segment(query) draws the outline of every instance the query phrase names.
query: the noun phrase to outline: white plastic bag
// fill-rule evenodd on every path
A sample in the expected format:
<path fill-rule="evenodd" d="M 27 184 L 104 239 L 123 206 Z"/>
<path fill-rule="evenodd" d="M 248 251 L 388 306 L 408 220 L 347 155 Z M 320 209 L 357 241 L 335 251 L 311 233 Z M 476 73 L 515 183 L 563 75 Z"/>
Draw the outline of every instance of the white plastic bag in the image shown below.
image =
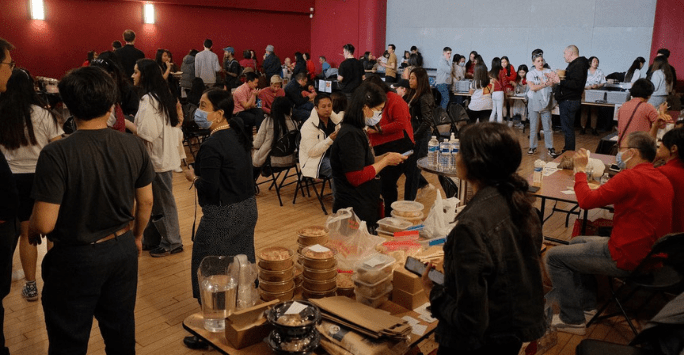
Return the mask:
<path fill-rule="evenodd" d="M 454 220 L 457 212 L 457 208 L 460 200 L 454 197 L 444 200 L 441 193 L 437 193 L 436 199 L 428 215 L 423 224 L 424 224 L 423 232 L 428 239 L 445 237 L 448 235 L 455 224 Z"/>
<path fill-rule="evenodd" d="M 352 207 L 338 210 L 338 212 L 328 217 L 326 225 L 329 231 L 329 240 L 328 245 L 334 248 L 337 252 L 336 257 L 338 261 L 338 269 L 343 270 L 352 270 L 355 263 L 377 252 L 375 247 L 386 240 L 384 238 L 372 235 L 368 232 L 365 221 L 361 221 L 354 213 Z"/>

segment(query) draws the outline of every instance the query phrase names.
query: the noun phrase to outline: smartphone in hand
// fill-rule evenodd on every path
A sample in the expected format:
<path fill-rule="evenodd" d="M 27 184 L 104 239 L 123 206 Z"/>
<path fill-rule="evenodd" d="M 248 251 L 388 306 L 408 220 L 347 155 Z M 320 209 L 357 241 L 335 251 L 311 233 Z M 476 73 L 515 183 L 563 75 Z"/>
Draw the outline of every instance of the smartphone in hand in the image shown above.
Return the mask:
<path fill-rule="evenodd" d="M 405 265 L 405 269 L 417 275 L 422 277 L 422 275 L 425 271 L 426 265 L 419 260 L 415 258 L 408 256 Z M 444 285 L 444 274 L 435 269 L 431 269 L 428 274 L 428 278 L 435 284 Z"/>
<path fill-rule="evenodd" d="M 415 152 L 412 150 L 408 150 L 410 151 L 407 151 L 403 153 L 402 152 L 402 156 L 408 157 L 409 156 L 413 154 Z"/>

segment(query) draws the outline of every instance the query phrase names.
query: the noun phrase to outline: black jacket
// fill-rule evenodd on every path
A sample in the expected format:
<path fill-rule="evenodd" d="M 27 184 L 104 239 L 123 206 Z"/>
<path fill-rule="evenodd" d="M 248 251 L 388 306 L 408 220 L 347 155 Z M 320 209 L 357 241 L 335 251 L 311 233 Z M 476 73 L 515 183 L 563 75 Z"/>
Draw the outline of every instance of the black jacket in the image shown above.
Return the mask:
<path fill-rule="evenodd" d="M 433 95 L 431 93 L 427 93 L 410 103 L 410 107 L 411 121 L 415 136 L 423 137 L 424 134 L 429 134 L 434 124 L 434 113 L 435 103 Z M 416 139 L 417 142 L 420 139 Z"/>
<path fill-rule="evenodd" d="M 449 235 L 444 246 L 445 286 L 435 285 L 430 295 L 432 313 L 439 321 L 436 331 L 436 337 L 440 346 L 453 349 L 472 350 L 481 348 L 484 344 L 493 344 L 516 338 L 524 342 L 539 338 L 545 333 L 546 327 L 543 310 L 544 300 L 539 255 L 542 239 L 541 224 L 536 217 L 533 224 L 526 229 L 531 231 L 532 240 L 523 240 L 520 229 L 513 222 L 507 202 L 495 187 L 487 186 L 478 191 L 457 218 L 457 223 Z"/>
<path fill-rule="evenodd" d="M 280 60 L 273 52 L 264 59 L 263 64 L 263 70 L 266 75 L 266 79 L 267 77 L 270 81 L 270 78 L 274 75 L 282 76 L 282 69 Z"/>
<path fill-rule="evenodd" d="M 570 100 L 581 100 L 582 94 L 583 94 L 587 78 L 588 71 L 590 64 L 585 57 L 578 57 L 569 64 L 566 69 L 566 78 L 559 83 L 555 88 L 555 97 L 557 101 Z"/>
<path fill-rule="evenodd" d="M 295 107 L 298 107 L 305 104 L 309 102 L 308 97 L 301 96 L 302 91 L 305 90 L 297 81 L 293 79 L 285 86 L 284 90 L 287 98 L 293 103 Z"/>
<path fill-rule="evenodd" d="M 145 54 L 140 50 L 133 46 L 135 45 L 127 44 L 122 47 L 116 50 L 115 53 L 118 57 L 121 64 L 126 74 L 127 79 L 131 77 L 134 71 L 135 63 L 136 65 L 137 60 L 145 58 Z"/>

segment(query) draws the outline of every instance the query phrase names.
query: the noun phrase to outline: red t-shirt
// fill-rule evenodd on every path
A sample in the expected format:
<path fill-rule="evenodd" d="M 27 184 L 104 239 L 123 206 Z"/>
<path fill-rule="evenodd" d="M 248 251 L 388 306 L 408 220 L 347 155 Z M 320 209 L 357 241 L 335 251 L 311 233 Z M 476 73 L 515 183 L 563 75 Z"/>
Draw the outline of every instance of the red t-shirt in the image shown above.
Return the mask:
<path fill-rule="evenodd" d="M 256 61 L 253 59 L 243 59 L 239 61 L 240 66 L 243 68 L 245 68 L 250 67 L 256 71 Z"/>
<path fill-rule="evenodd" d="M 618 128 L 619 136 L 622 136 L 624 140 L 630 133 L 637 131 L 650 131 L 652 123 L 656 121 L 658 114 L 655 108 L 650 104 L 644 101 L 640 106 L 639 103 L 643 99 L 636 97 L 622 105 L 618 112 Z M 627 128 L 627 125 L 632 115 L 637 107 L 639 105 L 637 110 Z"/>
<path fill-rule="evenodd" d="M 278 97 L 285 96 L 285 92 L 282 88 L 275 92 L 269 87 L 267 87 L 261 90 L 258 97 L 262 100 L 262 109 L 266 114 L 270 114 L 271 110 L 271 106 L 275 98 Z"/>
<path fill-rule="evenodd" d="M 674 193 L 669 179 L 649 163 L 642 163 L 633 168 L 622 171 L 596 190 L 591 190 L 588 185 L 585 173 L 576 173 L 574 188 L 580 208 L 585 209 L 597 208 L 614 204 L 613 229 L 608 244 L 611 256 L 618 268 L 631 271 L 641 262 L 650 251 L 656 240 L 670 232 L 672 220 L 672 209 Z"/>
<path fill-rule="evenodd" d="M 666 176 L 670 181 L 674 191 L 672 223 L 672 233 L 677 233 L 684 232 L 684 162 L 679 158 L 673 158 L 664 165 L 658 168 L 662 174 Z"/>

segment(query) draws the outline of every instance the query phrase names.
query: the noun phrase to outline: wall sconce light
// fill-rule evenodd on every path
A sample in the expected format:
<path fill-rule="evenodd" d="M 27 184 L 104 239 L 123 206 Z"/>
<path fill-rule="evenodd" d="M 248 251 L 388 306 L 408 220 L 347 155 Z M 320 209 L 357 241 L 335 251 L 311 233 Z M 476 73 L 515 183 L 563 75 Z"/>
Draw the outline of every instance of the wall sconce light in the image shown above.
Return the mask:
<path fill-rule="evenodd" d="M 310 7 L 310 18 L 314 18 L 313 17 L 314 8 L 312 7 Z"/>
<path fill-rule="evenodd" d="M 30 9 L 31 19 L 38 20 L 45 20 L 44 5 L 44 4 L 43 0 L 30 0 Z"/>
<path fill-rule="evenodd" d="M 155 14 L 154 5 L 152 4 L 147 3 L 145 4 L 144 5 L 144 23 L 147 24 L 154 24 L 155 22 Z"/>

